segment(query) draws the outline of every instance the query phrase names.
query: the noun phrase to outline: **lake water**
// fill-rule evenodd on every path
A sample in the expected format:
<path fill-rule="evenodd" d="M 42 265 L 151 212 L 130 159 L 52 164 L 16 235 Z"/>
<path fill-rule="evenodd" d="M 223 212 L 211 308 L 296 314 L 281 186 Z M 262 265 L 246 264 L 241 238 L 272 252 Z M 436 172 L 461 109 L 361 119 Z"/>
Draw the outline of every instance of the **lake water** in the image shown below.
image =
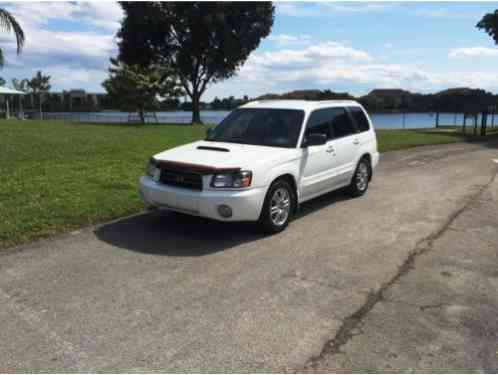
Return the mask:
<path fill-rule="evenodd" d="M 393 129 L 401 129 L 430 128 L 435 126 L 435 113 L 407 113 L 403 114 L 397 113 L 371 113 L 372 120 L 376 128 Z M 104 112 L 86 113 L 83 112 L 79 113 L 44 113 L 44 119 L 92 123 L 125 123 L 138 121 L 138 116 L 135 114 L 129 114 L 125 112 Z M 157 122 L 161 123 L 189 123 L 191 120 L 191 113 L 182 111 L 174 111 L 170 112 L 156 112 Z M 201 111 L 201 118 L 204 123 L 217 124 L 231 112 L 227 111 Z M 463 123 L 463 114 L 459 113 L 441 113 L 439 117 L 439 125 L 457 125 L 461 126 Z M 147 122 L 156 122 L 152 116 L 147 116 Z M 467 125 L 473 125 L 473 119 L 467 118 Z M 498 124 L 498 117 L 494 122 Z M 491 117 L 488 121 L 491 123 Z"/>

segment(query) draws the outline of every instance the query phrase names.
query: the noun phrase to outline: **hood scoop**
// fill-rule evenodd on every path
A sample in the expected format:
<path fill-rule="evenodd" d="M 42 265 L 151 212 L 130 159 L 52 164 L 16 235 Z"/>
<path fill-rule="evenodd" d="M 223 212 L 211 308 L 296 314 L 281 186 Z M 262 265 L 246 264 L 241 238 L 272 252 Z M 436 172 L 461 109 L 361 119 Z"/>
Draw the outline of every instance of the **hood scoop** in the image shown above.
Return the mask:
<path fill-rule="evenodd" d="M 219 147 L 207 146 L 197 146 L 197 149 L 202 150 L 206 150 L 222 152 L 230 152 L 230 150 L 226 148 Z"/>

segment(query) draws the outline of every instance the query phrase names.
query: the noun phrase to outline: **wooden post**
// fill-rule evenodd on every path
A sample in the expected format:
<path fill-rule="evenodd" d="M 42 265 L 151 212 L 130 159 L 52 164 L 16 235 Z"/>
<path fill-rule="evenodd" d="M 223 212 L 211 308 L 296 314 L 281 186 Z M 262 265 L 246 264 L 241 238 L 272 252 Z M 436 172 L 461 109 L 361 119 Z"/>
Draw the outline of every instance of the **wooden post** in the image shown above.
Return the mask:
<path fill-rule="evenodd" d="M 467 116 L 465 112 L 463 115 L 463 123 L 462 130 L 464 134 L 466 131 L 466 118 Z"/>
<path fill-rule="evenodd" d="M 439 109 L 436 113 L 435 123 L 435 127 L 438 128 L 439 126 Z"/>
<path fill-rule="evenodd" d="M 19 99 L 20 113 L 20 119 L 24 120 L 25 119 L 24 115 L 23 106 L 23 95 L 19 95 Z"/>
<path fill-rule="evenodd" d="M 485 136 L 486 135 L 486 131 L 487 121 L 488 110 L 486 110 L 482 112 L 481 117 L 481 136 Z"/>
<path fill-rule="evenodd" d="M 6 97 L 6 119 L 10 119 L 9 101 L 9 99 L 7 95 Z"/>

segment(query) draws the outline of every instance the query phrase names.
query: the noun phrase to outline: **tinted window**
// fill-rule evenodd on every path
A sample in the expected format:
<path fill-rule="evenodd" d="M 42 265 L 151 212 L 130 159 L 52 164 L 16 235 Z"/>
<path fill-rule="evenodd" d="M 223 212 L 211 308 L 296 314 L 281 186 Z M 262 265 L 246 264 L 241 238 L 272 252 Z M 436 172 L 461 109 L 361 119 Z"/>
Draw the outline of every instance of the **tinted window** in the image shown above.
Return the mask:
<path fill-rule="evenodd" d="M 333 108 L 334 114 L 335 114 L 332 121 L 333 130 L 334 134 L 334 138 L 339 138 L 347 136 L 356 133 L 356 129 L 351 121 L 349 116 L 345 109 L 341 108 Z"/>
<path fill-rule="evenodd" d="M 306 129 L 305 136 L 309 136 L 310 134 L 319 133 L 327 135 L 327 139 L 332 139 L 331 126 L 331 120 L 334 116 L 330 109 L 324 109 L 322 110 L 317 110 L 312 112 L 308 121 L 307 127 Z"/>
<path fill-rule="evenodd" d="M 210 135 L 206 140 L 212 141 L 238 143 L 282 147 L 295 147 L 299 136 L 304 116 L 304 112 L 300 110 L 272 109 L 257 108 L 237 109 L 224 119 L 219 125 L 215 127 Z"/>
<path fill-rule="evenodd" d="M 355 121 L 359 131 L 368 131 L 369 129 L 369 123 L 367 118 L 361 108 L 357 107 L 350 107 L 349 109 Z"/>

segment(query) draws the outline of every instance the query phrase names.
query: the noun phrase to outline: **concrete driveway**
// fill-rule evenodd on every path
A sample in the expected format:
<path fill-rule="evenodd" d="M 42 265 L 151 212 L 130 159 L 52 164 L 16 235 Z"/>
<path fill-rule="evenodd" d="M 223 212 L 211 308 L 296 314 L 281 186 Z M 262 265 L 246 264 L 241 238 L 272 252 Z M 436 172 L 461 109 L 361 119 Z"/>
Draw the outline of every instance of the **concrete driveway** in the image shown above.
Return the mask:
<path fill-rule="evenodd" d="M 437 371 L 467 369 L 497 372 L 497 317 L 498 301 L 498 238 L 492 228 L 498 228 L 498 217 L 485 208 L 498 203 L 498 185 L 494 181 L 497 172 L 498 146 L 494 144 L 458 144 L 384 153 L 368 194 L 354 200 L 341 193 L 330 194 L 304 205 L 302 212 L 284 233 L 269 237 L 260 236 L 249 224 L 225 224 L 166 213 L 143 214 L 0 253 L 0 372 L 102 371 L 233 372 L 402 370 Z M 431 310 L 407 309 L 410 304 L 450 306 L 452 294 L 443 291 L 460 286 L 470 298 L 459 302 L 460 310 L 470 306 L 483 314 L 472 315 L 474 321 L 491 320 L 484 331 L 465 329 L 466 315 L 461 313 L 455 321 L 441 318 L 459 334 L 440 336 L 442 331 L 421 322 L 419 314 Z M 471 289 L 463 277 L 446 277 L 438 290 L 422 282 L 435 272 L 459 273 L 440 264 L 451 256 L 456 259 L 473 257 L 480 260 L 468 265 L 483 282 Z M 482 355 L 464 355 L 466 344 L 479 342 L 488 350 Z M 458 224 L 470 230 L 448 240 L 444 235 L 457 233 Z M 417 345 L 407 346 L 401 337 L 412 337 Z M 388 305 L 385 300 L 390 294 L 401 303 Z M 453 363 L 445 353 L 462 359 Z M 433 362 L 421 360 L 430 354 Z M 425 267 L 412 266 L 423 260 Z"/>

